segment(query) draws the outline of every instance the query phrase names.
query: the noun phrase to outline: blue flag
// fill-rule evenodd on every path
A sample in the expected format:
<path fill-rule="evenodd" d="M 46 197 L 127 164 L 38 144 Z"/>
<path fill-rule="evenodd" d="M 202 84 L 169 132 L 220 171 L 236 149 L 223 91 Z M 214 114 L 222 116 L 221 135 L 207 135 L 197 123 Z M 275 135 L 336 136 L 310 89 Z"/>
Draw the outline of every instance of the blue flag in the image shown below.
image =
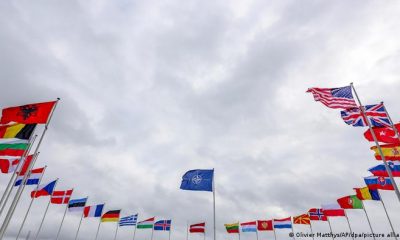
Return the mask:
<path fill-rule="evenodd" d="M 191 170 L 187 172 L 183 175 L 181 184 L 180 189 L 186 190 L 201 191 L 213 191 L 213 176 L 214 170 L 203 170 L 198 169 L 194 170 Z"/>

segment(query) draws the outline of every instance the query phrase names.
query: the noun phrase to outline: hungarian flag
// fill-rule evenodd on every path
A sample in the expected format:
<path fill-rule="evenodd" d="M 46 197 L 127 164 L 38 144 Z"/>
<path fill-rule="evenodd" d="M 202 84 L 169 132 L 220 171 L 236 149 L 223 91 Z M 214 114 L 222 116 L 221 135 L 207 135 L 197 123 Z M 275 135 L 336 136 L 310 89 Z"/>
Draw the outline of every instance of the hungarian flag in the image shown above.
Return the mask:
<path fill-rule="evenodd" d="M 27 143 L 29 139 L 34 131 L 36 124 L 23 124 L 15 123 L 13 124 L 0 125 L 0 136 L 1 140 L 0 142 L 5 143 L 9 142 L 10 140 L 17 139 L 26 140 Z"/>
<path fill-rule="evenodd" d="M 112 210 L 110 211 L 109 211 L 103 214 L 101 218 L 101 222 L 117 222 L 119 221 L 120 213 L 121 210 Z"/>
<path fill-rule="evenodd" d="M 379 142 L 396 144 L 400 144 L 400 140 L 399 139 L 396 135 L 394 130 L 390 127 L 373 127 L 373 133 L 374 131 L 376 137 Z M 371 130 L 367 130 L 366 132 L 365 130 L 364 136 L 367 140 L 373 142 L 374 140 L 370 131 Z M 400 123 L 398 123 L 394 125 L 399 133 L 400 131 Z"/>
<path fill-rule="evenodd" d="M 293 223 L 296 224 L 303 224 L 308 225 L 312 224 L 310 222 L 310 216 L 307 214 L 303 214 L 298 216 L 293 217 Z"/>
<path fill-rule="evenodd" d="M 18 165 L 20 158 L 21 157 L 2 157 L 1 155 L 0 160 L 0 171 L 3 173 L 11 173 L 15 171 Z"/>
<path fill-rule="evenodd" d="M 394 187 L 390 179 L 391 178 L 386 177 L 378 176 L 380 177 L 375 176 L 371 176 L 369 177 L 365 177 L 364 180 L 365 184 L 367 185 L 369 189 L 376 190 L 378 189 L 383 190 L 394 190 Z"/>
<path fill-rule="evenodd" d="M 346 209 L 363 209 L 363 205 L 360 199 L 355 195 L 350 195 L 352 196 L 347 196 L 337 199 L 337 201 L 341 208 Z"/>
<path fill-rule="evenodd" d="M 199 223 L 190 225 L 189 230 L 190 233 L 205 233 L 205 222 L 201 223 Z"/>
<path fill-rule="evenodd" d="M 26 140 L 22 140 L 18 141 L 14 141 L 11 143 L 4 143 L 0 144 L 0 156 L 22 156 L 27 148 L 28 150 L 28 144 L 24 141 Z"/>
<path fill-rule="evenodd" d="M 68 204 L 72 194 L 73 190 L 71 188 L 70 190 L 62 191 L 54 191 L 51 197 L 51 200 L 50 200 L 52 204 Z"/>
<path fill-rule="evenodd" d="M 380 145 L 381 148 L 384 156 L 386 160 L 400 160 L 400 145 L 398 144 L 387 144 L 383 145 Z M 371 147 L 371 148 L 375 153 L 375 158 L 378 160 L 382 160 L 382 158 L 377 147 L 375 146 Z"/>
<path fill-rule="evenodd" d="M 272 220 L 258 220 L 257 223 L 257 230 L 260 231 L 273 231 L 273 224 Z"/>
<path fill-rule="evenodd" d="M 388 172 L 387 172 L 384 164 L 380 164 L 376 166 L 369 169 L 368 171 L 369 171 L 375 176 L 389 177 L 388 176 Z M 390 169 L 393 176 L 394 177 L 400 177 L 400 162 L 398 161 L 387 161 L 387 163 Z"/>
<path fill-rule="evenodd" d="M 354 188 L 354 189 L 356 192 L 356 196 L 361 200 L 380 200 L 380 196 L 378 190 L 372 190 L 367 187 L 362 187 L 364 188 Z"/>
<path fill-rule="evenodd" d="M 2 110 L 2 115 L 0 123 L 5 124 L 5 123 L 14 122 L 28 124 L 32 124 L 36 123 L 39 124 L 43 124 L 47 123 L 48 118 L 56 102 L 57 101 L 48 102 L 29 104 L 21 106 L 12 107 L 6 108 Z"/>
<path fill-rule="evenodd" d="M 317 208 L 311 208 L 308 212 L 309 217 L 310 215 L 310 220 L 321 221 L 327 221 L 327 217 L 324 214 L 322 210 L 323 209 Z"/>
<path fill-rule="evenodd" d="M 144 229 L 153 228 L 154 223 L 155 219 L 155 217 L 153 217 L 142 221 L 137 224 L 137 228 L 140 229 Z"/>
<path fill-rule="evenodd" d="M 228 224 L 224 224 L 225 227 L 227 232 L 230 233 L 239 233 L 239 224 L 238 222 L 236 223 Z"/>
<path fill-rule="evenodd" d="M 345 213 L 344 209 L 342 209 L 338 203 L 333 203 L 329 204 L 326 204 L 322 205 L 322 210 L 325 216 L 330 217 L 342 216 L 346 216 Z"/>

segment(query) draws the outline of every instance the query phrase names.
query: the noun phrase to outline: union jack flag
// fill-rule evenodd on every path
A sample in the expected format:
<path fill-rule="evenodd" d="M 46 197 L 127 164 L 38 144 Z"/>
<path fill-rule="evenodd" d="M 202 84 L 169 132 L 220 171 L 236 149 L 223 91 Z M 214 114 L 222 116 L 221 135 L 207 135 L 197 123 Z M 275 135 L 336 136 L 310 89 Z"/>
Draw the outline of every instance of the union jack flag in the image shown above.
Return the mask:
<path fill-rule="evenodd" d="M 165 231 L 170 231 L 171 225 L 171 220 L 159 220 L 161 221 L 157 221 L 154 225 L 154 230 Z"/>
<path fill-rule="evenodd" d="M 336 109 L 339 108 L 343 109 L 356 108 L 357 106 L 352 94 L 351 86 L 345 86 L 347 87 L 333 88 L 310 88 L 306 91 L 312 93 L 315 101 L 319 101 L 327 107 Z"/>
<path fill-rule="evenodd" d="M 387 127 L 391 128 L 391 123 L 388 116 L 386 112 L 383 104 L 379 104 L 371 105 L 366 105 L 365 108 L 365 113 L 373 127 Z M 368 126 L 367 122 L 359 108 L 354 108 L 342 111 L 341 112 L 341 116 L 345 123 L 349 125 L 351 125 L 357 127 L 361 126 L 362 127 Z"/>

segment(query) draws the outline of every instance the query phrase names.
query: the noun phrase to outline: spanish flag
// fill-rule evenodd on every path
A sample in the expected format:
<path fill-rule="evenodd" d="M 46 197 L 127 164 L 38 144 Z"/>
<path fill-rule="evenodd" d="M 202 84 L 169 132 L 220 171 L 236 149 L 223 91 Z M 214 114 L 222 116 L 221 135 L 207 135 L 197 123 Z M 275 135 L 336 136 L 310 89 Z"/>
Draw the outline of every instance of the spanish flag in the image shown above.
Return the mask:
<path fill-rule="evenodd" d="M 110 211 L 109 211 L 103 214 L 101 218 L 101 222 L 118 222 L 120 217 L 120 211 L 122 210 L 112 210 Z"/>
<path fill-rule="evenodd" d="M 361 200 L 380 200 L 380 196 L 377 190 L 371 190 L 367 187 L 362 187 L 364 188 L 354 188 L 354 189 L 356 192 L 356 196 Z"/>
<path fill-rule="evenodd" d="M 16 139 L 29 140 L 30 137 L 34 131 L 36 124 L 26 124 L 12 123 L 14 124 L 0 125 L 0 138 L 2 138 L 2 142 L 8 141 L 12 139 Z"/>
<path fill-rule="evenodd" d="M 398 144 L 386 144 L 380 146 L 382 150 L 384 156 L 386 160 L 400 160 L 400 145 Z M 381 156 L 377 147 L 375 146 L 371 147 L 371 148 L 375 153 L 375 158 L 378 160 L 382 160 Z"/>

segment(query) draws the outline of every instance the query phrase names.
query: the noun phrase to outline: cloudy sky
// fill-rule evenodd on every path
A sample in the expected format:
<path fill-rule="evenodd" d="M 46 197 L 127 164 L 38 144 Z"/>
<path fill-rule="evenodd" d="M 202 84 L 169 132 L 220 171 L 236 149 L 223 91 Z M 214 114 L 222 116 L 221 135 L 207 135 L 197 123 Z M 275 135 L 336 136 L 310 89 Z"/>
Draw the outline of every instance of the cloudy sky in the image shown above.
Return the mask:
<path fill-rule="evenodd" d="M 208 226 L 207 240 L 212 240 L 212 193 L 179 191 L 181 177 L 187 170 L 197 168 L 215 168 L 217 222 L 218 240 L 237 240 L 237 236 L 225 234 L 223 223 L 295 216 L 321 204 L 335 202 L 337 198 L 354 193 L 351 188 L 364 186 L 362 177 L 369 175 L 367 169 L 377 164 L 369 148 L 372 144 L 363 139 L 363 129 L 348 126 L 341 120 L 339 111 L 327 108 L 305 93 L 308 87 L 339 87 L 353 82 L 364 104 L 372 104 L 384 101 L 394 120 L 399 121 L 400 57 L 400 3 L 396 1 L 319 1 L 315 0 L 243 1 L 161 1 L 107 0 L 26 1 L 1 1 L 0 6 L 0 77 L 3 91 L 0 97 L 0 108 L 61 98 L 41 148 L 36 167 L 48 165 L 44 182 L 59 178 L 58 190 L 74 187 L 74 197 L 89 196 L 89 204 L 106 203 L 106 209 L 123 209 L 122 215 L 138 213 L 141 220 L 155 215 L 158 219 L 173 218 L 171 240 L 186 238 L 186 223 L 206 221 Z M 54 239 L 61 221 L 65 206 L 51 205 L 38 239 Z M 366 202 L 366 206 L 375 232 L 388 233 L 390 229 L 380 202 Z M 49 199 L 38 199 L 34 203 L 22 235 L 35 235 Z M 400 205 L 393 192 L 381 192 L 395 228 L 400 232 Z M 8 239 L 14 239 L 29 203 L 28 189 L 25 193 L 7 233 Z M 353 231 L 369 232 L 364 211 L 351 209 L 348 214 Z M 80 216 L 67 213 L 61 234 L 62 239 L 74 239 Z M 79 239 L 94 239 L 98 223 L 98 219 L 84 219 L 80 230 Z M 113 239 L 116 224 L 101 224 L 100 239 Z M 349 231 L 345 219 L 333 219 L 331 223 L 334 232 Z M 119 239 L 132 239 L 134 228 L 120 228 Z M 150 231 L 137 231 L 137 240 L 150 240 Z M 329 231 L 328 223 L 315 223 L 313 231 Z M 153 240 L 168 240 L 168 234 L 156 232 Z M 10 175 L 1 175 L 1 192 L 5 187 Z M 288 239 L 288 231 L 276 232 L 280 239 Z M 255 234 L 242 234 L 242 240 L 254 240 Z M 295 226 L 295 230 L 307 232 L 308 228 Z M 262 233 L 260 239 L 271 237 L 270 233 Z M 193 235 L 189 238 L 201 240 L 203 236 Z"/>

